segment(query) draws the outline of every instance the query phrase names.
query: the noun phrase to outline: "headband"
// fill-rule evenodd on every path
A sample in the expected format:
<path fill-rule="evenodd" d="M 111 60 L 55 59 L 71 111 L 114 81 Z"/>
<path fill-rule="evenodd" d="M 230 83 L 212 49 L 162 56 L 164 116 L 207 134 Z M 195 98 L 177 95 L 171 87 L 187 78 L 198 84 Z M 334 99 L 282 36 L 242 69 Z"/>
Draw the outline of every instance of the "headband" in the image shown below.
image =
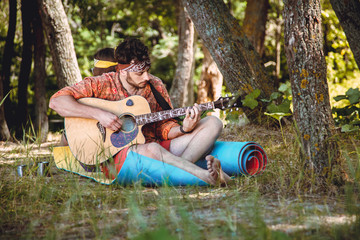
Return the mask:
<path fill-rule="evenodd" d="M 151 64 L 151 63 L 148 59 L 147 61 L 137 62 L 138 63 L 124 64 L 118 64 L 117 70 L 121 70 L 129 72 L 141 72 L 146 71 L 150 68 Z"/>
<path fill-rule="evenodd" d="M 116 62 L 106 61 L 95 59 L 94 60 L 94 67 L 99 68 L 107 68 L 112 66 L 116 66 L 118 63 Z"/>

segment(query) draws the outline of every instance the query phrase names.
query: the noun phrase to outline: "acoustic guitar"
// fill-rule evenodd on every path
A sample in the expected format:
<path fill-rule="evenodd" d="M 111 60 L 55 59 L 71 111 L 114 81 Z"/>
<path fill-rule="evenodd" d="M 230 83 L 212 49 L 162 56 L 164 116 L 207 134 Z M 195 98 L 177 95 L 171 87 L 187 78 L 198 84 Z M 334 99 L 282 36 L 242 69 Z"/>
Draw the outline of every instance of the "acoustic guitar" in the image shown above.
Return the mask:
<path fill-rule="evenodd" d="M 97 120 L 84 118 L 70 117 L 65 118 L 65 127 L 66 135 L 69 145 L 71 151 L 77 160 L 86 165 L 94 165 L 99 164 L 109 159 L 125 147 L 135 144 L 141 144 L 145 143 L 145 139 L 142 133 L 142 127 L 146 124 L 186 115 L 186 109 L 191 107 L 180 108 L 151 113 L 150 107 L 146 99 L 141 96 L 134 95 L 119 101 L 112 101 L 95 98 L 83 98 L 78 100 L 80 103 L 106 110 L 115 114 L 122 120 L 122 127 L 120 131 L 113 131 L 102 126 Z M 216 101 L 198 105 L 201 111 L 211 110 L 216 108 L 223 110 L 234 107 L 240 107 L 242 104 L 240 98 L 234 96 L 230 97 L 221 97 Z"/>

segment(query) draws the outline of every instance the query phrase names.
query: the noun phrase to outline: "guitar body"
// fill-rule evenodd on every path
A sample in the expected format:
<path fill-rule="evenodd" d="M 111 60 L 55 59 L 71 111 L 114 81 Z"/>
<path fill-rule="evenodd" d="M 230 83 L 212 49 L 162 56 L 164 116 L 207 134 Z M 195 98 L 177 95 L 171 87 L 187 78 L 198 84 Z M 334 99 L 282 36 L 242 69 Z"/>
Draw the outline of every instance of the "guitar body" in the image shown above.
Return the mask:
<path fill-rule="evenodd" d="M 101 163 L 107 160 L 124 148 L 131 145 L 145 143 L 145 139 L 142 133 L 141 129 L 143 125 L 138 126 L 135 120 L 135 116 L 142 114 L 152 113 L 146 99 L 140 96 L 132 96 L 125 99 L 117 101 L 110 101 L 97 98 L 83 98 L 78 100 L 80 103 L 102 109 L 113 113 L 118 116 L 123 122 L 122 130 L 118 132 L 115 132 L 100 125 L 97 120 L 83 118 L 69 117 L 65 118 L 65 130 L 70 149 L 77 160 L 88 165 L 93 165 Z"/>

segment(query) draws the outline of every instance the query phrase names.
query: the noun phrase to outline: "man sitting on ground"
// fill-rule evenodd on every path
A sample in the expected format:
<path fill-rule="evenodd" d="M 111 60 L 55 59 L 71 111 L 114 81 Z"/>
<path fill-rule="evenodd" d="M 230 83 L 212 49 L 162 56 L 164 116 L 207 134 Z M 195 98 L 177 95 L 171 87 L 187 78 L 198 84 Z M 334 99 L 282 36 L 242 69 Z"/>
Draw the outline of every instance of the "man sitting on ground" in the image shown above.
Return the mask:
<path fill-rule="evenodd" d="M 86 78 L 77 84 L 63 88 L 51 97 L 49 106 L 63 117 L 77 117 L 95 119 L 103 126 L 117 132 L 121 129 L 122 123 L 118 116 L 110 112 L 97 108 L 79 103 L 77 99 L 88 97 L 100 98 L 113 101 L 121 100 L 133 95 L 140 95 L 148 101 L 152 112 L 157 112 L 163 110 L 158 103 L 151 89 L 150 84 L 156 89 L 171 106 L 171 102 L 165 86 L 159 78 L 149 74 L 150 60 L 147 47 L 139 39 L 127 39 L 118 45 L 115 52 L 115 58 L 118 63 L 116 72 L 105 73 L 100 76 Z M 169 164 L 184 170 L 212 185 L 229 181 L 230 177 L 222 171 L 219 160 L 210 155 L 206 156 L 207 164 L 207 171 L 193 164 L 209 152 L 222 130 L 222 123 L 218 118 L 209 116 L 204 119 L 200 119 L 201 113 L 196 103 L 192 108 L 187 109 L 185 118 L 181 126 L 173 119 L 164 120 L 156 123 L 146 124 L 142 129 L 147 143 L 130 146 L 131 151 Z M 121 150 L 114 158 L 115 165 L 126 157 L 129 147 Z M 121 170 L 116 167 L 117 173 Z"/>

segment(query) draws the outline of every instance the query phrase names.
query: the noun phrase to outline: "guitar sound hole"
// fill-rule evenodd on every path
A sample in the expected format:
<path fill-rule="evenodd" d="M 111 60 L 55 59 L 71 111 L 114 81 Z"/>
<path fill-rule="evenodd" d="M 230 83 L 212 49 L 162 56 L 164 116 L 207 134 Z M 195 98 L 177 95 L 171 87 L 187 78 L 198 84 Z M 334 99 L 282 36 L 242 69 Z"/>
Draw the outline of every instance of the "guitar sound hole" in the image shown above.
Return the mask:
<path fill-rule="evenodd" d="M 131 115 L 123 115 L 119 117 L 122 122 L 122 124 L 121 131 L 125 132 L 129 132 L 133 131 L 136 127 L 136 123 L 135 118 Z"/>

